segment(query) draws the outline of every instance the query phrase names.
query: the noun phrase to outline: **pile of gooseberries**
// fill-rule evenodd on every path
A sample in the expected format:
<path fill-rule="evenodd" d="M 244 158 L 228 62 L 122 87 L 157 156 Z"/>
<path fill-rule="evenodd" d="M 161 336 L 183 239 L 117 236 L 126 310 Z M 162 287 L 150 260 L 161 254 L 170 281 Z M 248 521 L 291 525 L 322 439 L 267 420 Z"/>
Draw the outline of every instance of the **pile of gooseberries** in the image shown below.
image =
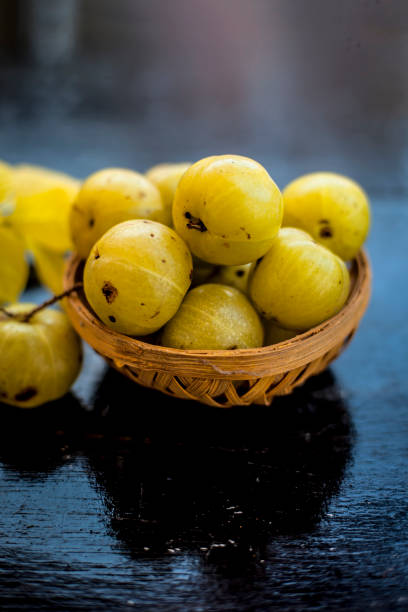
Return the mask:
<path fill-rule="evenodd" d="M 348 263 L 357 255 L 368 234 L 370 222 L 369 200 L 359 185 L 347 177 L 327 172 L 305 175 L 293 181 L 281 192 L 262 164 L 237 154 L 206 157 L 195 163 L 159 164 L 143 174 L 126 168 L 105 168 L 89 176 L 82 184 L 68 175 L 33 166 L 0 164 L 0 344 L 8 348 L 0 353 L 0 401 L 28 408 L 60 397 L 68 390 L 80 370 L 81 345 L 64 312 L 17 302 L 28 277 L 27 252 L 40 281 L 55 294 L 60 294 L 66 253 L 75 250 L 84 263 L 83 287 L 88 303 L 104 325 L 120 333 L 181 350 L 235 350 L 253 348 L 288 340 L 334 316 L 344 305 L 351 290 Z"/>

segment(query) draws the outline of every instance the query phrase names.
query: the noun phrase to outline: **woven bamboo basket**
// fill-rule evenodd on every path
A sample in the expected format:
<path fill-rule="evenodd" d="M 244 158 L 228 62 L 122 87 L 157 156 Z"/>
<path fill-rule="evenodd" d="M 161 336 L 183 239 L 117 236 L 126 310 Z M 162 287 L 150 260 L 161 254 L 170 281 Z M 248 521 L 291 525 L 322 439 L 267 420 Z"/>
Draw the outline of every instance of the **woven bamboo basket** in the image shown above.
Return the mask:
<path fill-rule="evenodd" d="M 72 293 L 67 299 L 67 310 L 72 323 L 80 336 L 114 368 L 141 385 L 159 390 L 169 395 L 184 399 L 194 400 L 216 407 L 257 404 L 269 405 L 274 396 L 288 394 L 308 378 L 324 370 L 344 349 L 351 340 L 368 305 L 371 289 L 371 269 L 367 255 L 363 250 L 351 264 L 351 288 L 349 298 L 342 310 L 332 318 L 300 335 L 281 343 L 260 348 L 230 351 L 179 350 L 152 344 L 118 333 L 106 327 L 97 317 L 88 304 L 82 290 Z M 67 265 L 64 278 L 64 289 L 82 281 L 83 262 L 73 254 Z"/>

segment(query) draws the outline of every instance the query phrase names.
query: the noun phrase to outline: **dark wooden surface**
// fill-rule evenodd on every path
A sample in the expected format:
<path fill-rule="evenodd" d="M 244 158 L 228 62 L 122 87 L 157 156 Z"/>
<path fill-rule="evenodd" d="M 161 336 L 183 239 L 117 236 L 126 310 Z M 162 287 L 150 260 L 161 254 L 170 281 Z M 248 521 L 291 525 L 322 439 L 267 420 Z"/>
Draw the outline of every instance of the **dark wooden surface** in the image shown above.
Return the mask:
<path fill-rule="evenodd" d="M 373 299 L 358 334 L 334 367 L 287 398 L 280 398 L 269 408 L 256 407 L 223 411 L 172 399 L 136 386 L 108 368 L 88 349 L 83 370 L 70 395 L 55 404 L 25 412 L 0 405 L 0 607 L 6 610 L 271 610 L 408 610 L 408 425 L 407 226 L 406 186 L 407 82 L 406 72 L 408 6 L 403 2 L 200 2 L 102 2 L 63 3 L 77 8 L 78 35 L 73 44 L 58 48 L 58 62 L 53 62 L 53 37 L 47 53 L 36 48 L 45 35 L 35 38 L 13 2 L 2 3 L 10 27 L 0 29 L 3 51 L 0 66 L 0 157 L 48 164 L 82 176 L 103 165 L 119 164 L 142 169 L 159 160 L 196 159 L 208 153 L 231 151 L 251 155 L 265 163 L 280 185 L 303 171 L 322 168 L 348 172 L 367 187 L 373 203 L 373 228 L 368 244 L 374 271 Z M 24 299 L 42 300 L 43 291 L 32 284 Z M 22 21 L 15 37 L 11 28 L 18 20 Z"/>

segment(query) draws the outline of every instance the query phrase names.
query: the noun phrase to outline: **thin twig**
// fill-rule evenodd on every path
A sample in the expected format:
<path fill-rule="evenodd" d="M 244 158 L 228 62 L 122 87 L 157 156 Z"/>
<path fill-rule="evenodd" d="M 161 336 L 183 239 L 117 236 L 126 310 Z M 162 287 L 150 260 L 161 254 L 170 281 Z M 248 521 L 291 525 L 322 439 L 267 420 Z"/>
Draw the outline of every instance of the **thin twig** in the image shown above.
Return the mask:
<path fill-rule="evenodd" d="M 48 300 L 37 306 L 29 312 L 22 318 L 22 322 L 27 322 L 37 313 L 45 308 L 50 306 L 64 298 L 68 296 L 72 293 L 79 290 L 83 288 L 83 284 L 84 283 L 80 282 L 75 284 L 71 287 L 65 291 L 59 294 L 54 296 Z"/>
<path fill-rule="evenodd" d="M 14 317 L 13 313 L 11 313 L 5 309 L 1 307 L 0 308 L 0 313 L 2 313 L 6 316 L 10 318 L 12 318 Z"/>

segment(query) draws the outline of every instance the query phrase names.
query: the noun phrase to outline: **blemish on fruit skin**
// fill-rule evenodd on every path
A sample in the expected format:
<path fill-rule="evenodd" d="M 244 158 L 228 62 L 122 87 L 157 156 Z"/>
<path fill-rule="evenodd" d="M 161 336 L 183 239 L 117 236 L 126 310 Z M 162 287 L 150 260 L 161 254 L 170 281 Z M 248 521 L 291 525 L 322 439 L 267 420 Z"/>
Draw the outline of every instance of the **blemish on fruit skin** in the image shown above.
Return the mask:
<path fill-rule="evenodd" d="M 160 314 L 160 310 L 159 310 L 155 312 L 154 315 L 153 314 L 150 318 L 152 319 L 159 315 Z"/>
<path fill-rule="evenodd" d="M 103 286 L 102 289 L 102 293 L 103 293 L 108 304 L 111 304 L 116 298 L 118 294 L 118 290 L 117 289 L 111 282 L 107 281 L 105 281 Z"/>
<path fill-rule="evenodd" d="M 325 238 L 331 238 L 333 235 L 332 229 L 328 226 L 325 226 L 321 228 L 319 232 L 320 237 Z"/>
<path fill-rule="evenodd" d="M 247 239 L 250 240 L 251 238 L 251 234 L 249 233 L 247 233 Z"/>
<path fill-rule="evenodd" d="M 38 391 L 35 387 L 29 386 L 24 389 L 15 395 L 14 398 L 16 401 L 20 401 L 22 402 L 27 401 L 31 399 L 36 395 Z"/>
<path fill-rule="evenodd" d="M 226 350 L 234 350 L 238 348 L 238 346 L 236 345 L 234 345 L 230 347 Z"/>
<path fill-rule="evenodd" d="M 88 223 L 89 227 L 92 228 L 93 228 L 93 227 L 95 223 L 95 222 L 94 218 L 91 218 Z"/>
<path fill-rule="evenodd" d="M 142 198 L 146 197 L 146 193 L 144 191 L 140 191 L 139 193 L 139 197 Z"/>
<path fill-rule="evenodd" d="M 142 306 L 144 306 L 146 304 L 142 302 L 142 303 L 139 304 Z"/>
<path fill-rule="evenodd" d="M 100 258 L 100 254 L 98 250 L 99 249 L 95 249 L 94 259 L 96 260 Z"/>
<path fill-rule="evenodd" d="M 319 222 L 321 224 L 329 224 L 329 220 L 327 219 L 320 219 Z"/>
<path fill-rule="evenodd" d="M 227 248 L 230 248 L 230 244 L 226 242 L 224 242 L 224 246 Z"/>
<path fill-rule="evenodd" d="M 155 235 L 156 234 L 151 233 L 150 236 L 151 237 L 153 238 Z"/>
<path fill-rule="evenodd" d="M 116 318 L 112 315 L 111 315 L 108 317 L 110 321 L 114 323 L 116 322 Z"/>
<path fill-rule="evenodd" d="M 162 261 L 161 259 L 162 263 L 166 263 L 166 259 L 162 259 Z"/>
<path fill-rule="evenodd" d="M 244 273 L 246 273 L 242 270 L 237 270 L 236 272 L 236 276 L 240 277 L 244 276 Z"/>
<path fill-rule="evenodd" d="M 184 213 L 185 218 L 189 220 L 189 222 L 185 226 L 189 229 L 194 229 L 203 232 L 207 231 L 207 227 L 204 224 L 201 219 L 192 216 L 190 212 L 189 213 L 188 211 Z"/>
<path fill-rule="evenodd" d="M 191 270 L 189 274 L 189 277 L 191 281 L 193 277 L 193 270 Z"/>

